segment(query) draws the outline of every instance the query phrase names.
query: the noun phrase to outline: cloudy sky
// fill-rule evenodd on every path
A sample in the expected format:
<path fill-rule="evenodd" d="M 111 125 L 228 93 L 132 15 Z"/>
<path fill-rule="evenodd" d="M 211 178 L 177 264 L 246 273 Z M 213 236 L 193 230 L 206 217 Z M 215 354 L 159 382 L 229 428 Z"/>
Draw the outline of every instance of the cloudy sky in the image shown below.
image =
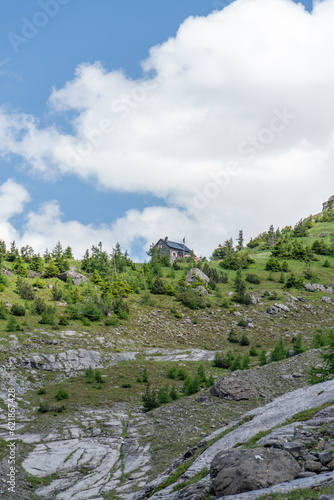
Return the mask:
<path fill-rule="evenodd" d="M 291 0 L 170 0 L 166 2 L 125 0 L 16 0 L 3 7 L 1 16 L 0 77 L 0 238 L 8 243 L 15 239 L 18 246 L 29 244 L 41 254 L 60 240 L 64 246 L 71 245 L 77 257 L 100 240 L 108 251 L 119 241 L 135 260 L 144 260 L 150 243 L 168 235 L 171 240 L 182 241 L 183 237 L 196 254 L 210 256 L 214 248 L 243 229 L 246 240 L 273 226 L 292 225 L 301 218 L 320 211 L 323 201 L 333 194 L 334 110 L 334 62 L 332 52 L 334 44 L 334 0 L 295 2 Z"/>

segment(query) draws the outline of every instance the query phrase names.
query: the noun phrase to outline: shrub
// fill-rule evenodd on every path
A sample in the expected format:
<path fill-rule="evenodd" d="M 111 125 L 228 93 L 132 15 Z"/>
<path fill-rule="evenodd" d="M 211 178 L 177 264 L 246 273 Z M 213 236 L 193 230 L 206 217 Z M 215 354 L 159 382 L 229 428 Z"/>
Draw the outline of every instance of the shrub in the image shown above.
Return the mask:
<path fill-rule="evenodd" d="M 17 321 L 15 316 L 10 316 L 10 317 L 7 323 L 6 327 L 6 331 L 11 332 L 19 331 L 20 329 L 20 328 Z"/>
<path fill-rule="evenodd" d="M 197 373 L 197 374 L 201 385 L 203 383 L 205 386 L 207 383 L 207 379 L 204 366 L 203 364 L 200 364 L 198 368 Z"/>
<path fill-rule="evenodd" d="M 19 276 L 16 281 L 16 284 L 17 290 L 21 298 L 31 300 L 33 300 L 35 297 L 34 291 L 32 286 L 23 278 Z"/>
<path fill-rule="evenodd" d="M 149 385 L 147 385 L 145 393 L 142 397 L 144 411 L 147 412 L 151 410 L 159 407 L 160 405 L 157 392 L 156 390 L 151 389 Z"/>
<path fill-rule="evenodd" d="M 158 392 L 158 400 L 160 405 L 165 404 L 167 404 L 171 402 L 168 386 L 164 386 L 160 388 Z"/>
<path fill-rule="evenodd" d="M 148 369 L 144 368 L 142 377 L 143 383 L 149 383 L 148 375 L 147 370 Z"/>
<path fill-rule="evenodd" d="M 33 313 L 39 315 L 43 313 L 46 307 L 46 303 L 42 298 L 38 297 L 36 297 L 33 302 L 32 305 L 31 309 Z"/>
<path fill-rule="evenodd" d="M 187 369 L 182 367 L 178 369 L 177 378 L 179 380 L 185 380 L 188 376 L 188 371 L 186 370 Z"/>
<path fill-rule="evenodd" d="M 244 328 L 248 326 L 247 320 L 246 322 L 244 319 L 241 319 L 239 320 L 237 325 Z"/>
<path fill-rule="evenodd" d="M 68 393 L 64 388 L 60 388 L 57 393 L 55 397 L 58 401 L 66 399 L 70 398 Z"/>
<path fill-rule="evenodd" d="M 314 384 L 328 380 L 333 379 L 334 369 L 334 328 L 328 334 L 328 339 L 329 343 L 327 347 L 319 352 L 322 359 L 323 365 L 320 367 L 312 367 L 309 372 L 309 377 L 310 383 Z"/>
<path fill-rule="evenodd" d="M 229 308 L 231 304 L 230 300 L 229 300 L 225 298 L 225 300 L 224 298 L 221 304 L 221 307 L 225 308 Z"/>
<path fill-rule="evenodd" d="M 176 379 L 178 375 L 178 370 L 175 365 L 173 365 L 168 369 L 167 374 L 167 378 L 172 379 Z"/>
<path fill-rule="evenodd" d="M 93 322 L 100 321 L 102 317 L 102 312 L 97 305 L 93 300 L 89 300 L 83 307 L 82 309 L 82 313 L 83 317 L 88 318 L 88 320 Z"/>
<path fill-rule="evenodd" d="M 20 317 L 25 316 L 26 312 L 26 310 L 24 306 L 16 303 L 12 305 L 11 312 L 12 315 Z"/>
<path fill-rule="evenodd" d="M 226 356 L 223 359 L 223 364 L 222 368 L 229 369 L 230 369 L 234 360 L 234 356 L 231 350 L 229 349 L 227 352 Z"/>
<path fill-rule="evenodd" d="M 313 335 L 312 344 L 314 348 L 318 348 L 323 347 L 329 344 L 330 340 L 329 336 L 326 334 L 321 330 L 317 330 L 315 334 Z"/>
<path fill-rule="evenodd" d="M 242 355 L 240 353 L 235 356 L 231 365 L 231 371 L 235 371 L 239 369 L 242 369 Z"/>
<path fill-rule="evenodd" d="M 301 277 L 297 277 L 293 274 L 295 273 L 291 273 L 285 284 L 285 288 L 303 288 L 304 286 L 303 280 Z"/>
<path fill-rule="evenodd" d="M 151 291 L 154 295 L 155 294 L 161 295 L 166 294 L 166 287 L 162 279 L 158 276 L 155 280 L 152 286 Z"/>
<path fill-rule="evenodd" d="M 266 264 L 265 269 L 268 271 L 272 271 L 277 272 L 282 270 L 280 262 L 277 258 L 272 257 L 271 256 Z"/>
<path fill-rule="evenodd" d="M 255 346 L 253 345 L 252 345 L 249 351 L 250 356 L 254 356 L 252 357 L 258 356 L 258 353 Z"/>
<path fill-rule="evenodd" d="M 327 259 L 326 259 L 323 264 L 323 267 L 328 268 L 332 267 L 331 266 L 331 264 L 329 260 Z"/>
<path fill-rule="evenodd" d="M 116 327 L 119 326 L 120 322 L 119 321 L 115 315 L 111 315 L 105 322 L 105 325 L 108 326 L 112 326 Z"/>
<path fill-rule="evenodd" d="M 116 297 L 113 307 L 114 312 L 120 320 L 121 319 L 127 320 L 129 317 L 129 308 L 127 303 L 123 298 L 119 297 L 117 299 Z"/>
<path fill-rule="evenodd" d="M 51 290 L 52 298 L 52 300 L 57 301 L 61 300 L 63 295 L 63 291 L 62 287 L 59 286 L 58 283 L 56 283 Z"/>
<path fill-rule="evenodd" d="M 230 343 L 239 343 L 239 339 L 236 334 L 233 328 L 232 328 L 229 333 L 227 338 Z"/>
<path fill-rule="evenodd" d="M 250 365 L 250 356 L 249 352 L 246 352 L 243 358 L 242 363 L 242 369 L 245 370 L 249 369 Z"/>
<path fill-rule="evenodd" d="M 263 366 L 267 364 L 268 360 L 267 362 L 266 350 L 264 349 L 263 349 L 260 354 L 259 359 L 259 366 Z"/>
<path fill-rule="evenodd" d="M 123 385 L 122 383 L 122 388 L 132 388 L 132 385 L 128 383 L 124 383 Z"/>
<path fill-rule="evenodd" d="M 42 395 L 46 394 L 46 390 L 44 388 L 40 388 L 42 389 L 39 389 L 37 393 L 38 395 Z"/>
<path fill-rule="evenodd" d="M 39 322 L 40 324 L 44 324 L 51 325 L 51 326 L 55 325 L 55 315 L 56 309 L 51 306 L 46 306 L 42 314 L 41 319 Z"/>
<path fill-rule="evenodd" d="M 175 387 L 176 386 L 173 386 L 169 394 L 170 397 L 172 401 L 175 401 L 180 398 L 180 396 Z"/>
<path fill-rule="evenodd" d="M 0 302 L 0 319 L 7 319 L 8 314 L 8 310 L 5 304 L 3 303 L 5 302 Z"/>
<path fill-rule="evenodd" d="M 286 351 L 284 345 L 283 337 L 280 337 L 275 346 L 274 349 L 271 354 L 271 361 L 280 361 L 286 358 Z"/>
<path fill-rule="evenodd" d="M 189 376 L 185 379 L 182 390 L 185 395 L 189 396 L 198 392 L 199 392 L 200 388 L 200 381 L 198 376 L 197 375 L 193 378 Z"/>
<path fill-rule="evenodd" d="M 245 334 L 244 333 L 241 337 L 240 342 L 239 342 L 241 346 L 246 346 L 250 345 L 250 341 L 247 335 Z"/>
<path fill-rule="evenodd" d="M 213 362 L 213 366 L 217 367 L 218 368 L 224 368 L 224 362 L 223 358 L 219 352 L 216 352 L 215 355 Z"/>
<path fill-rule="evenodd" d="M 259 284 L 261 283 L 261 279 L 255 274 L 247 274 L 246 277 L 246 281 L 252 284 Z"/>
<path fill-rule="evenodd" d="M 33 283 L 32 285 L 37 288 L 42 289 L 45 287 L 45 282 L 43 281 L 38 277 Z"/>
<path fill-rule="evenodd" d="M 303 346 L 302 342 L 302 338 L 301 334 L 296 335 L 298 336 L 292 338 L 294 355 L 297 355 L 302 353 L 305 352 L 306 348 Z"/>

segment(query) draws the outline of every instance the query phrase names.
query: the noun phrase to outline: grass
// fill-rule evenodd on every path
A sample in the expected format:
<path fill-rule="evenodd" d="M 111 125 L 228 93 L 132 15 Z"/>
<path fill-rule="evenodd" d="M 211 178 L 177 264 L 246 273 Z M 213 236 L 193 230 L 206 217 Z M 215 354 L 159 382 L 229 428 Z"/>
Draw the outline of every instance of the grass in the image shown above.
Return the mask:
<path fill-rule="evenodd" d="M 298 489 L 290 492 L 283 493 L 279 493 L 267 494 L 257 498 L 259 500 L 301 500 L 318 499 L 321 495 L 333 493 L 333 486 L 331 487 L 314 486 L 313 488 Z"/>

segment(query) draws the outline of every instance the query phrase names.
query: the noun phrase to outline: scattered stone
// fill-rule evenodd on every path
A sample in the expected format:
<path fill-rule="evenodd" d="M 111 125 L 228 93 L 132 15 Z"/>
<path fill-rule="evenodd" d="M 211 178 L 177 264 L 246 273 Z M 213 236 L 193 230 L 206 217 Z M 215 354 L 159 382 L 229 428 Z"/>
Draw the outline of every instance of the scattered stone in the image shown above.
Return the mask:
<path fill-rule="evenodd" d="M 324 296 L 322 297 L 321 298 L 322 302 L 329 304 L 331 303 L 331 301 L 330 297 Z"/>
<path fill-rule="evenodd" d="M 267 313 L 270 315 L 275 315 L 279 313 L 279 309 L 277 307 L 273 306 L 269 306 L 267 309 Z"/>

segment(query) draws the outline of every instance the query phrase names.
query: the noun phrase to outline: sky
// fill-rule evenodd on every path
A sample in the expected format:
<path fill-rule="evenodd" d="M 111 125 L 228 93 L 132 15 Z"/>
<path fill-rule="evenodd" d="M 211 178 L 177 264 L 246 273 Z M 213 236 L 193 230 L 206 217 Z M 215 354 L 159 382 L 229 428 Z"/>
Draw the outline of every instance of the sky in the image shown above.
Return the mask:
<path fill-rule="evenodd" d="M 243 231 L 246 241 L 269 228 L 295 224 L 299 219 L 320 211 L 323 202 L 333 195 L 334 101 L 334 77 L 333 46 L 334 0 L 309 1 L 277 0 L 172 0 L 168 2 L 125 0 L 17 0 L 3 5 L 0 23 L 0 236 L 9 245 L 14 239 L 18 248 L 28 244 L 42 254 L 60 241 L 64 247 L 70 244 L 76 257 L 81 258 L 87 248 L 102 242 L 104 249 L 110 252 L 118 241 L 135 261 L 145 261 L 150 244 L 166 236 L 175 241 L 183 241 L 198 254 L 209 257 L 219 244 Z"/>

